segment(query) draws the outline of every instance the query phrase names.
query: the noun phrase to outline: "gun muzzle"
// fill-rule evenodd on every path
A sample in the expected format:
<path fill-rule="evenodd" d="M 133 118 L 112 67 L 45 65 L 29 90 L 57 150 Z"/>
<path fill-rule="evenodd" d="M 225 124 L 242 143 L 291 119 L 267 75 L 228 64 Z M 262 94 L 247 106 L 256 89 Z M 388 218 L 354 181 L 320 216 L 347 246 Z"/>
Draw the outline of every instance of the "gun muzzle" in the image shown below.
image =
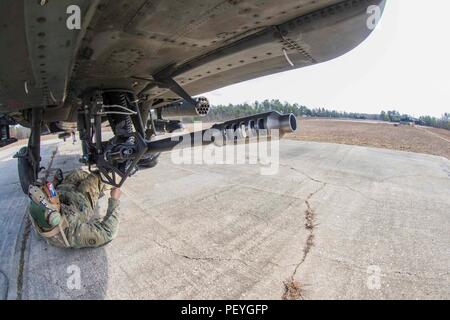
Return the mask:
<path fill-rule="evenodd" d="M 204 97 L 195 98 L 196 104 L 194 105 L 185 100 L 181 100 L 168 104 L 164 106 L 160 107 L 161 113 L 162 118 L 178 117 L 185 116 L 205 116 L 209 113 L 210 105 L 208 99 Z"/>

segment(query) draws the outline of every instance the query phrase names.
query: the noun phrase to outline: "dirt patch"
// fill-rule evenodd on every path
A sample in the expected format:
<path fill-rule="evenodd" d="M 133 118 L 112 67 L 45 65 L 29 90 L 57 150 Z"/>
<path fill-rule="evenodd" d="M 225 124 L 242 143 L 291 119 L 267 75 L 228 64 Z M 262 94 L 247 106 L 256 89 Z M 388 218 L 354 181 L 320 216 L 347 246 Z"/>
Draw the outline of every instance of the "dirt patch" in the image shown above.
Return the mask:
<path fill-rule="evenodd" d="M 404 126 L 400 125 L 396 126 L 390 123 L 368 121 L 332 120 L 330 119 L 299 119 L 299 132 L 286 135 L 285 138 L 296 140 L 334 143 L 374 147 L 413 152 L 442 156 L 450 160 L 450 143 L 444 139 L 450 140 L 450 131 L 440 129 Z"/>
<path fill-rule="evenodd" d="M 306 219 L 305 228 L 310 231 L 311 230 L 314 228 L 314 212 L 310 205 L 308 201 L 306 201 L 307 207 L 308 207 L 305 213 Z"/>
<path fill-rule="evenodd" d="M 309 233 L 308 237 L 305 244 L 303 261 L 305 260 L 312 247 L 314 246 L 314 229 L 315 225 L 314 221 L 315 217 L 315 213 L 313 209 L 311 207 L 308 200 L 304 202 L 307 204 L 307 209 L 305 212 L 305 228 Z"/>
<path fill-rule="evenodd" d="M 285 291 L 282 297 L 283 300 L 303 300 L 303 289 L 299 282 L 291 279 L 291 280 L 284 283 L 285 289 Z"/>

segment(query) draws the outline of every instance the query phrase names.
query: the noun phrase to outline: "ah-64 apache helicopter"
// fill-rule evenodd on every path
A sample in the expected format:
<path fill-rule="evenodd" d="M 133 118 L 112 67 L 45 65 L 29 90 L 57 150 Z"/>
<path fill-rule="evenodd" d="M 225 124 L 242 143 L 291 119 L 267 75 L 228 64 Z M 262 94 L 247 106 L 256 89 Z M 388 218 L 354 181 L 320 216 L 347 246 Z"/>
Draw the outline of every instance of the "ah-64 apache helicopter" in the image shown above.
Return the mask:
<path fill-rule="evenodd" d="M 208 113 L 210 105 L 207 99 L 195 96 L 221 87 L 262 76 L 324 62 L 340 56 L 356 47 L 370 34 L 385 5 L 383 0 L 189 0 L 1 0 L 0 5 L 0 108 L 3 145 L 15 140 L 9 139 L 9 125 L 18 124 L 32 129 L 29 144 L 17 154 L 20 180 L 24 192 L 37 177 L 40 169 L 40 138 L 44 129 L 53 133 L 69 132 L 76 125 L 83 145 L 83 161 L 93 170 L 100 171 L 105 182 L 118 187 L 138 168 L 152 167 L 159 152 L 171 149 L 194 133 L 181 136 L 176 140 L 169 138 L 156 140 L 157 132 L 173 132 L 181 127 L 181 122 L 167 119 L 172 116 L 202 116 Z M 217 133 L 201 143 L 211 143 L 218 138 L 229 140 L 231 129 L 233 142 L 248 139 L 270 129 L 278 129 L 282 134 L 297 129 L 295 115 L 271 112 L 213 125 Z M 105 141 L 102 135 L 103 123 L 109 123 L 115 136 Z"/>

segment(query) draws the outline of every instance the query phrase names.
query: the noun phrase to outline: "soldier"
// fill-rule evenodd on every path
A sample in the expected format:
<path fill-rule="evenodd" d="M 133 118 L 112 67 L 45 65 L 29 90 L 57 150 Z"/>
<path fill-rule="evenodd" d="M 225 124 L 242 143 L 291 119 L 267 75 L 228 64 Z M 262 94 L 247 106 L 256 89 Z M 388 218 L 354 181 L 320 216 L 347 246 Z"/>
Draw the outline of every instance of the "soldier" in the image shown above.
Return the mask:
<path fill-rule="evenodd" d="M 29 210 L 32 223 L 36 230 L 48 243 L 60 247 L 81 248 L 102 246 L 113 240 L 117 233 L 119 221 L 119 199 L 121 195 L 121 190 L 117 188 L 111 189 L 110 197 L 106 214 L 102 219 L 93 217 L 99 197 L 106 187 L 101 181 L 99 175 L 90 173 L 80 170 L 73 171 L 63 179 L 60 169 L 53 181 L 40 183 L 29 187 L 29 195 L 31 199 Z"/>

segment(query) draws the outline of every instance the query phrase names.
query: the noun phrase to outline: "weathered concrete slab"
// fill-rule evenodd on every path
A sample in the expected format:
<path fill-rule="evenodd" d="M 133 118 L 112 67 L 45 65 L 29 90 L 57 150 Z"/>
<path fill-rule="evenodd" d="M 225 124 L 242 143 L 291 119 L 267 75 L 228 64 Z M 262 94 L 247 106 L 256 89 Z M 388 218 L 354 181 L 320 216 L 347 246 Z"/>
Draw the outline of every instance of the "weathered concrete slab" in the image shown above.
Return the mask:
<path fill-rule="evenodd" d="M 122 219 L 118 238 L 106 247 L 90 250 L 64 250 L 51 247 L 33 233 L 25 218 L 26 197 L 20 191 L 15 160 L 11 159 L 14 149 L 0 150 L 1 185 L 0 190 L 0 269 L 9 281 L 0 280 L 0 293 L 8 291 L 7 298 L 60 299 L 175 299 L 281 299 L 285 291 L 285 285 L 295 281 L 304 289 L 301 293 L 304 299 L 351 298 L 450 298 L 450 195 L 450 161 L 438 157 L 362 147 L 289 141 L 282 141 L 281 146 L 281 166 L 277 175 L 262 176 L 258 167 L 249 165 L 229 166 L 174 165 L 169 154 L 162 155 L 160 165 L 129 179 L 123 190 Z M 44 163 L 49 160 L 53 150 L 59 148 L 53 165 L 68 170 L 78 166 L 78 146 L 50 141 L 43 148 Z M 71 276 L 78 267 L 81 273 L 81 289 L 72 291 Z M 101 212 L 106 204 L 103 198 Z M 375 278 L 379 270 L 379 281 Z"/>

